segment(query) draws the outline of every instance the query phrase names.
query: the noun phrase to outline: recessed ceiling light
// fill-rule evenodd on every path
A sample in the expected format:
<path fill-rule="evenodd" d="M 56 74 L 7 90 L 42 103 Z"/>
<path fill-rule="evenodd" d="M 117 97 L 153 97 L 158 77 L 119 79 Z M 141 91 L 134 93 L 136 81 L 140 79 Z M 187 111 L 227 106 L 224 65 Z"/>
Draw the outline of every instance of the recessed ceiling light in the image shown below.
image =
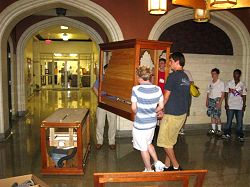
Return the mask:
<path fill-rule="evenodd" d="M 77 54 L 70 54 L 71 57 L 75 57 L 79 55 Z"/>
<path fill-rule="evenodd" d="M 63 56 L 62 55 L 61 53 L 54 53 L 54 56 L 59 57 Z"/>
<path fill-rule="evenodd" d="M 63 30 L 67 30 L 69 28 L 66 26 L 61 26 L 60 28 Z"/>

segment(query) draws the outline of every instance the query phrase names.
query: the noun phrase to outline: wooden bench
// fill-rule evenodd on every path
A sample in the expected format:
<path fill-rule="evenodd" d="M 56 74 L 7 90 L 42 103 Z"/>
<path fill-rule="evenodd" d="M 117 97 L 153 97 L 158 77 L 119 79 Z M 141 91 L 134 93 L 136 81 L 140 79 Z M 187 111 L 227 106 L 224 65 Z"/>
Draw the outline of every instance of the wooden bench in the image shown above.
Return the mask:
<path fill-rule="evenodd" d="M 94 187 L 104 187 L 108 183 L 138 183 L 138 187 L 140 183 L 151 182 L 157 182 L 176 181 L 181 181 L 183 185 L 181 186 L 185 187 L 189 187 L 189 182 L 191 177 L 195 177 L 194 187 L 202 187 L 205 177 L 208 171 L 206 170 L 185 170 L 187 171 L 183 171 L 161 172 L 128 172 L 106 173 L 94 173 Z"/>

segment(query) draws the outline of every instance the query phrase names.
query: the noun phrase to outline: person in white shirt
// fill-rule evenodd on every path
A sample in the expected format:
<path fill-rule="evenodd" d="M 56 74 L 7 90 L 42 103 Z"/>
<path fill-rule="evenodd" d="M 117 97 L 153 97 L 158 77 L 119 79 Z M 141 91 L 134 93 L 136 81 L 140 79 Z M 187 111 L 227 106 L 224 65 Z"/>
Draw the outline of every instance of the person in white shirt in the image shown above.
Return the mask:
<path fill-rule="evenodd" d="M 237 136 L 239 140 L 239 141 L 244 142 L 243 123 L 243 117 L 246 106 L 246 101 L 247 89 L 245 85 L 242 81 L 240 81 L 241 74 L 241 70 L 237 69 L 235 69 L 233 75 L 234 79 L 228 82 L 226 86 L 225 93 L 225 108 L 227 112 L 227 125 L 225 130 L 225 134 L 221 137 L 228 140 L 231 136 L 231 131 L 232 121 L 235 114 L 237 125 Z"/>
<path fill-rule="evenodd" d="M 219 75 L 220 73 L 219 69 L 215 68 L 211 70 L 212 81 L 208 84 L 207 93 L 206 105 L 207 109 L 207 114 L 210 118 L 211 116 L 211 124 L 212 128 L 208 131 L 208 135 L 214 135 L 220 136 L 223 134 L 221 130 L 221 118 L 220 120 L 221 112 L 221 105 L 223 101 L 224 97 L 224 93 L 225 87 L 224 82 L 219 79 Z M 216 130 L 216 126 L 217 124 L 217 128 Z"/>

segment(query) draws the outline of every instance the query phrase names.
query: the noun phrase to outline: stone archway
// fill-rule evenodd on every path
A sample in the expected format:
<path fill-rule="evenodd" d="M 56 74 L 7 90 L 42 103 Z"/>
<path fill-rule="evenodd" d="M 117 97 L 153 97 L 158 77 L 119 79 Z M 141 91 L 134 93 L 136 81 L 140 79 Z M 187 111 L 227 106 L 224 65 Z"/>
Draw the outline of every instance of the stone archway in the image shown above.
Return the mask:
<path fill-rule="evenodd" d="M 104 42 L 99 33 L 89 26 L 79 21 L 70 18 L 64 17 L 54 17 L 56 18 L 52 18 L 41 21 L 29 27 L 21 36 L 18 42 L 16 51 L 17 55 L 16 62 L 17 60 L 17 78 L 18 76 L 17 83 L 17 93 L 16 93 L 18 97 L 17 106 L 17 110 L 21 116 L 24 111 L 25 113 L 26 107 L 25 85 L 24 66 L 24 50 L 27 43 L 30 38 L 38 32 L 38 31 L 51 26 L 58 25 L 62 25 L 62 24 L 67 26 L 77 28 L 86 33 L 89 34 L 90 38 L 98 44 L 102 43 Z"/>
<path fill-rule="evenodd" d="M 13 27 L 21 20 L 26 17 L 40 11 L 48 9 L 61 7 L 62 8 L 71 9 L 77 12 L 87 15 L 101 26 L 107 34 L 109 41 L 115 41 L 124 40 L 123 35 L 120 28 L 118 24 L 112 15 L 101 6 L 89 0 L 69 0 L 65 1 L 57 0 L 36 0 L 36 3 L 32 0 L 20 0 L 10 5 L 3 10 L 0 15 L 0 50 L 0 60 L 1 64 L 0 69 L 0 86 L 1 90 L 0 95 L 0 134 L 5 132 L 9 129 L 9 125 L 8 121 L 9 117 L 8 112 L 8 103 L 6 98 L 8 98 L 8 94 L 6 88 L 7 84 L 7 66 L 6 64 L 7 40 Z M 23 87 L 25 85 L 19 85 L 19 87 Z"/>
<path fill-rule="evenodd" d="M 241 21 L 241 20 L 228 11 L 215 11 L 211 13 L 211 19 L 210 23 L 216 26 L 221 29 L 227 34 L 231 41 L 233 46 L 234 53 L 234 57 L 236 57 L 239 62 L 238 63 L 241 68 L 243 73 L 242 75 L 242 79 L 246 84 L 248 88 L 250 85 L 249 73 L 250 69 L 249 65 L 250 61 L 250 36 L 249 32 L 245 26 Z M 173 25 L 193 18 L 193 9 L 179 7 L 169 12 L 158 20 L 153 27 L 149 35 L 148 39 L 153 40 L 158 40 L 160 36 L 165 30 Z M 248 114 L 250 111 L 246 111 L 245 120 L 246 123 L 250 123 L 250 118 Z M 249 105 L 249 100 L 247 102 Z"/>
<path fill-rule="evenodd" d="M 12 37 L 10 37 L 9 36 L 8 41 L 10 48 L 11 55 L 10 53 L 11 63 L 11 95 L 12 105 L 11 103 L 12 107 L 12 114 L 15 115 L 16 113 L 17 98 L 16 89 L 16 55 L 14 53 L 14 46 Z"/>

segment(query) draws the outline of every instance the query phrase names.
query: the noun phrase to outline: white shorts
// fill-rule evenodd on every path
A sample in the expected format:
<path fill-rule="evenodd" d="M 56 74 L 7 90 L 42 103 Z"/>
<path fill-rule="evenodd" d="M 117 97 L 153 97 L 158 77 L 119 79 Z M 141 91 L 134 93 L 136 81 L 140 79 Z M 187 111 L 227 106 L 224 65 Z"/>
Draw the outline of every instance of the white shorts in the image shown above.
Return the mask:
<path fill-rule="evenodd" d="M 138 150 L 143 151 L 147 151 L 148 149 L 148 144 L 149 146 L 152 142 L 154 136 L 155 128 L 147 130 L 139 130 L 135 128 L 134 127 L 132 131 L 133 137 L 133 147 Z"/>

